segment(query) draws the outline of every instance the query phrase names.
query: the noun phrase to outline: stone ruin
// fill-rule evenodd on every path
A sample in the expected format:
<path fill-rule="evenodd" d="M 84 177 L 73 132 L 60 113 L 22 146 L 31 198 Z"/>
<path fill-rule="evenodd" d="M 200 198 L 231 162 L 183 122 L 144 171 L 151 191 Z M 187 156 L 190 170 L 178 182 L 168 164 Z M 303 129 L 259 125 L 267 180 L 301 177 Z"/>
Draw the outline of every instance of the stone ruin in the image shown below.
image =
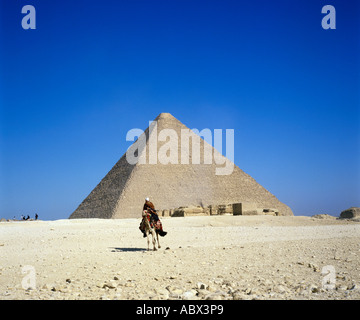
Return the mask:
<path fill-rule="evenodd" d="M 279 216 L 279 211 L 274 208 L 260 208 L 254 203 L 231 203 L 233 204 L 221 205 L 210 205 L 206 207 L 198 206 L 179 207 L 177 208 L 160 210 L 159 215 L 166 217 L 178 217 L 195 216 L 218 215 L 264 215 Z"/>

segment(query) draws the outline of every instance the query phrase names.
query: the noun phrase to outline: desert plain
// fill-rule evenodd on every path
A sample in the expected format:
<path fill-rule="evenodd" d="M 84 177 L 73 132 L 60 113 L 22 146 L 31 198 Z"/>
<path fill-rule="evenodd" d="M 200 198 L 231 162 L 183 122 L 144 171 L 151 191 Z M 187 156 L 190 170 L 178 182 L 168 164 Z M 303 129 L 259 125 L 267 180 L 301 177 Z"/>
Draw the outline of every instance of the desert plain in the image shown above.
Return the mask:
<path fill-rule="evenodd" d="M 147 251 L 147 242 L 138 228 L 141 219 L 74 219 L 48 221 L 10 221 L 0 222 L 0 300 L 12 299 L 43 300 L 77 299 L 96 300 L 101 299 L 138 300 L 173 299 L 200 300 L 296 299 L 307 300 L 360 299 L 360 222 L 349 219 L 321 218 L 302 216 L 239 216 L 225 215 L 220 216 L 168 217 L 161 219 L 167 235 L 160 238 L 161 248 L 156 251 Z"/>

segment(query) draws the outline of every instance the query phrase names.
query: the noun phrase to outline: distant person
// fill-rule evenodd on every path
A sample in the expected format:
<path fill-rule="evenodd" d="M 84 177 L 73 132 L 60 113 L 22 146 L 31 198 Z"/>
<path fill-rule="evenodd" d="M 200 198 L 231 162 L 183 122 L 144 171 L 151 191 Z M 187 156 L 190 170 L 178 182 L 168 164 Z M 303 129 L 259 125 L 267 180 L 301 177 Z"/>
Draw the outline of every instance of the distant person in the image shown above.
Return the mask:
<path fill-rule="evenodd" d="M 39 219 L 38 218 L 38 214 L 36 212 L 35 216 L 35 220 Z"/>

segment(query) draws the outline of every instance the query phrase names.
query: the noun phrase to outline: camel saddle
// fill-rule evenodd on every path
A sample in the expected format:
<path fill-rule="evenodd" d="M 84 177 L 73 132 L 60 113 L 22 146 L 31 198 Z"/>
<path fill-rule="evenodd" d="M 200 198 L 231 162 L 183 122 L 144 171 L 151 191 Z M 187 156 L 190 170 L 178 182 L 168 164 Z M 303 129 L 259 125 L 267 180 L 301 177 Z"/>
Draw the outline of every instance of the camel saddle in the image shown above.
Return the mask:
<path fill-rule="evenodd" d="M 151 228 L 155 228 L 156 233 L 163 237 L 164 236 L 168 233 L 164 231 L 163 230 L 162 224 L 157 214 L 151 213 L 148 210 L 147 213 L 146 217 L 143 217 L 139 227 L 140 230 L 143 234 L 145 231 L 145 223 L 144 219 L 148 219 Z"/>

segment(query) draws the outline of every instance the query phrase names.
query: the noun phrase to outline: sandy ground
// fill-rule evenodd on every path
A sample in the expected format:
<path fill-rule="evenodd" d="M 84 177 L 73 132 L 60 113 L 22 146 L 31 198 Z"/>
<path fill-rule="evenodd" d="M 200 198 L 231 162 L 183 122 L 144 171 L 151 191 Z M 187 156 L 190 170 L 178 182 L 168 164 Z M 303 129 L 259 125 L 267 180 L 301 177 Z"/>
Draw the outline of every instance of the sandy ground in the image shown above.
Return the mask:
<path fill-rule="evenodd" d="M 0 222 L 0 299 L 208 299 L 212 300 L 225 299 L 360 299 L 360 223 L 347 220 L 321 219 L 305 217 L 237 216 L 202 216 L 204 217 L 162 218 L 164 228 L 169 234 L 160 239 L 161 248 L 157 252 L 147 251 L 147 243 L 138 229 L 140 219 L 108 220 L 94 219 L 72 220 Z"/>

